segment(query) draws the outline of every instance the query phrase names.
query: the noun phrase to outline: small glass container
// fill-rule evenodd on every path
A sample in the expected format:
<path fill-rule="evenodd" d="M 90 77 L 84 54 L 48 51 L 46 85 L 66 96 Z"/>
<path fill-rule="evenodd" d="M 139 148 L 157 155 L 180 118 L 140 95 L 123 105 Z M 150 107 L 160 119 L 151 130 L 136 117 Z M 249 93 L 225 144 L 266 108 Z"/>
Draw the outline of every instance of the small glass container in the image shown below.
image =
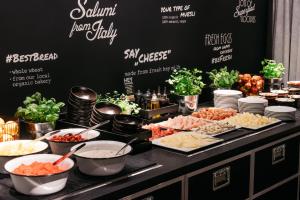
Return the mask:
<path fill-rule="evenodd" d="M 17 117 L 1 116 L 0 117 L 0 142 L 11 141 L 19 139 L 20 135 L 20 131 L 19 120 Z"/>
<path fill-rule="evenodd" d="M 151 102 L 151 110 L 159 109 L 160 107 L 159 99 L 158 98 L 154 90 L 152 95 Z M 154 120 L 154 118 L 158 118 L 161 116 L 159 115 L 159 114 L 152 117 Z"/>
<path fill-rule="evenodd" d="M 144 109 L 152 110 L 151 109 L 151 101 L 152 95 L 150 91 L 150 89 L 148 89 L 146 93 L 145 93 L 143 97 L 144 97 Z"/>

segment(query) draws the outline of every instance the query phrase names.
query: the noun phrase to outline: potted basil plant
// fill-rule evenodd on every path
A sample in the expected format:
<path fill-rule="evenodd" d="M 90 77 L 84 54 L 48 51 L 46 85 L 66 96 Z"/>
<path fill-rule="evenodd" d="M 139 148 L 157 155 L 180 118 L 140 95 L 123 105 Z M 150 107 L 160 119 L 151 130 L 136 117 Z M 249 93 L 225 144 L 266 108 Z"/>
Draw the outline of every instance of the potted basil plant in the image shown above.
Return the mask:
<path fill-rule="evenodd" d="M 48 99 L 44 97 L 42 97 L 41 93 L 37 92 L 32 95 L 27 97 L 23 102 L 23 106 L 18 107 L 16 114 L 16 116 L 21 118 L 25 122 L 27 131 L 31 134 L 33 138 L 37 138 L 50 131 L 54 130 L 56 122 L 59 118 L 60 110 L 65 104 L 62 102 L 58 102 L 53 98 Z"/>
<path fill-rule="evenodd" d="M 239 76 L 239 72 L 236 70 L 234 70 L 228 71 L 227 66 L 226 66 L 223 68 L 218 69 L 220 70 L 214 69 L 211 71 L 206 73 L 209 75 L 209 78 L 212 82 L 210 86 L 215 89 L 232 89 L 232 86 L 236 83 L 238 82 Z"/>
<path fill-rule="evenodd" d="M 170 84 L 173 89 L 171 92 L 181 97 L 181 99 L 179 103 L 179 111 L 185 113 L 183 114 L 187 114 L 192 112 L 196 110 L 198 106 L 198 100 L 199 96 L 202 92 L 202 90 L 205 85 L 202 80 L 202 71 L 196 68 L 192 69 L 183 68 L 178 70 L 173 70 L 173 71 L 170 76 L 170 77 L 166 82 Z"/>
<path fill-rule="evenodd" d="M 272 89 L 276 90 L 281 89 L 282 83 L 283 85 L 282 77 L 284 74 L 285 68 L 283 64 L 282 63 L 278 63 L 274 60 L 264 59 L 261 63 L 263 67 L 263 69 L 259 72 L 263 74 L 263 75 L 266 80 L 265 82 L 266 88 L 264 88 L 268 91 L 272 90 Z"/>

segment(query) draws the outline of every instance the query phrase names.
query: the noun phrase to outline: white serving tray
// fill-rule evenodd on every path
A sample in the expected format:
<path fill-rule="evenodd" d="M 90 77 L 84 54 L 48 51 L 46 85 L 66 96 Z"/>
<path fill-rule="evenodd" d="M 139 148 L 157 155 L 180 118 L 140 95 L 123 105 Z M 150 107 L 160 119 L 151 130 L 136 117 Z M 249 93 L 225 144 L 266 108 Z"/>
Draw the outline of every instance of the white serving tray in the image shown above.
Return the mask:
<path fill-rule="evenodd" d="M 208 148 L 218 143 L 224 142 L 223 141 L 223 139 L 215 138 L 211 136 L 206 135 L 193 132 L 177 132 L 179 133 L 174 133 L 174 134 L 159 138 L 153 140 L 152 143 L 154 145 L 165 148 L 175 150 L 180 152 L 189 153 L 194 151 L 201 150 L 205 148 Z M 194 148 L 182 148 L 171 146 L 166 145 L 162 143 L 161 144 L 161 140 L 165 138 L 173 137 L 178 134 L 195 134 L 198 136 L 200 136 L 204 138 L 202 139 L 209 138 L 207 139 L 212 139 L 212 141 L 209 141 L 205 144 L 201 146 Z"/>

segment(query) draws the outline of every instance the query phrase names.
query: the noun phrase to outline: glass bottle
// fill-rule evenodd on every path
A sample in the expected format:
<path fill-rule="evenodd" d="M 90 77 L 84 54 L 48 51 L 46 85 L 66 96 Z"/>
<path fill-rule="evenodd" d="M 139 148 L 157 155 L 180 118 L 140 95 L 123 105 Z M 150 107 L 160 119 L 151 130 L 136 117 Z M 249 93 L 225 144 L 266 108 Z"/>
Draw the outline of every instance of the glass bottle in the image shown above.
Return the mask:
<path fill-rule="evenodd" d="M 151 93 L 149 88 L 146 93 L 144 95 L 144 108 L 150 110 L 151 108 L 151 97 L 152 99 Z"/>
<path fill-rule="evenodd" d="M 160 105 L 159 100 L 154 90 L 152 95 L 151 102 L 151 110 L 158 109 L 160 108 Z M 160 116 L 159 114 L 152 117 L 153 118 L 159 118 Z"/>

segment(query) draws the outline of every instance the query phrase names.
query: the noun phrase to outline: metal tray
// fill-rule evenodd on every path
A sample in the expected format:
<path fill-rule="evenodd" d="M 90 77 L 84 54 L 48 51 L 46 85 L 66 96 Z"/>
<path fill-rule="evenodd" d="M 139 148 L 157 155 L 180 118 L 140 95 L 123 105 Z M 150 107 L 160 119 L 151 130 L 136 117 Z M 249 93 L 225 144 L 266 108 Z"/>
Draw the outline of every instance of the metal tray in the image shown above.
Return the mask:
<path fill-rule="evenodd" d="M 215 140 L 210 142 L 209 142 L 205 145 L 199 146 L 201 147 L 191 148 L 183 148 L 168 146 L 162 143 L 161 142 L 162 139 L 176 136 L 178 134 L 191 134 L 191 132 L 177 132 L 179 133 L 174 133 L 174 134 L 159 138 L 153 140 L 152 143 L 154 145 L 168 149 L 169 149 L 185 153 L 190 153 L 201 150 L 209 148 L 223 142 L 225 140 L 218 138 L 216 138 L 211 136 L 203 135 L 204 136 L 208 138 Z M 195 134 L 199 134 L 197 133 L 192 133 Z M 199 135 L 201 135 L 200 133 Z"/>
<path fill-rule="evenodd" d="M 273 122 L 269 124 L 268 124 L 255 128 L 248 127 L 242 126 L 240 127 L 243 128 L 253 130 L 258 130 L 269 127 L 273 125 L 281 123 L 282 121 L 278 119 L 278 120 Z"/>

